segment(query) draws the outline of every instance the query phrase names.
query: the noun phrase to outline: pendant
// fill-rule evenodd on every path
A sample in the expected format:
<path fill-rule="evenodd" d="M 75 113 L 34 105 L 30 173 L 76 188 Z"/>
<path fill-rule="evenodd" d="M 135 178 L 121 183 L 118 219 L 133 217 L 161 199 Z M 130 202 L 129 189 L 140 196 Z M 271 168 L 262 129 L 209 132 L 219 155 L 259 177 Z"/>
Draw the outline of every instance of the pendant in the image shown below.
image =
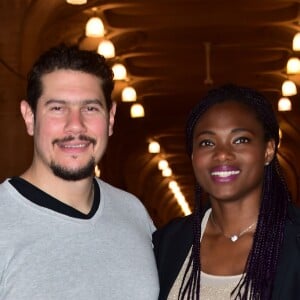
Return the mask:
<path fill-rule="evenodd" d="M 232 242 L 236 242 L 238 240 L 238 236 L 236 235 L 232 235 L 230 238 L 230 239 Z"/>

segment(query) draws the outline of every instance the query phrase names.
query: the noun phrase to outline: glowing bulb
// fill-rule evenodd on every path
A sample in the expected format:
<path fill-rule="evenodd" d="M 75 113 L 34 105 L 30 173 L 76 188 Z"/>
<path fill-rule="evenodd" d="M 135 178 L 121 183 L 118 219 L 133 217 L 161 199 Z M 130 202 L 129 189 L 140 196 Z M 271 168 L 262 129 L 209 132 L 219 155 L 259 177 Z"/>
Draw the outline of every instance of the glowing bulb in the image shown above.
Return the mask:
<path fill-rule="evenodd" d="M 97 52 L 102 55 L 106 58 L 113 58 L 115 55 L 115 48 L 112 42 L 108 40 L 104 40 L 100 42 L 98 46 Z"/>
<path fill-rule="evenodd" d="M 125 80 L 127 76 L 127 71 L 124 65 L 122 64 L 115 64 L 112 68 L 114 75 L 114 80 Z"/>
<path fill-rule="evenodd" d="M 296 86 L 294 82 L 290 80 L 285 80 L 282 85 L 282 95 L 285 96 L 292 96 L 297 94 L 297 90 Z"/>
<path fill-rule="evenodd" d="M 80 5 L 88 3 L 87 2 L 87 0 L 66 0 L 67 3 L 74 5 Z"/>
<path fill-rule="evenodd" d="M 153 141 L 149 143 L 148 148 L 148 152 L 151 153 L 159 153 L 160 151 L 160 144 L 158 143 L 159 142 Z"/>
<path fill-rule="evenodd" d="M 172 171 L 169 167 L 167 168 L 166 168 L 162 170 L 162 174 L 164 177 L 168 177 L 172 175 Z"/>
<path fill-rule="evenodd" d="M 168 168 L 169 164 L 168 166 L 168 161 L 164 159 L 163 159 L 159 161 L 158 164 L 158 169 L 161 170 Z"/>
<path fill-rule="evenodd" d="M 86 30 L 86 36 L 91 37 L 103 37 L 105 32 L 104 27 L 102 20 L 98 17 L 91 17 L 86 24 L 85 32 Z"/>
<path fill-rule="evenodd" d="M 299 51 L 300 49 L 300 32 L 296 33 L 293 39 L 293 50 L 295 51 Z"/>
<path fill-rule="evenodd" d="M 291 111 L 292 109 L 292 104 L 289 98 L 283 97 L 279 99 L 278 104 L 278 111 Z"/>
<path fill-rule="evenodd" d="M 300 62 L 299 58 L 295 57 L 293 57 L 288 60 L 286 70 L 287 68 L 287 74 L 295 74 L 300 73 Z"/>
<path fill-rule="evenodd" d="M 130 114 L 132 118 L 139 118 L 144 117 L 145 114 L 143 106 L 141 104 L 137 103 L 132 105 L 130 110 Z"/>
<path fill-rule="evenodd" d="M 137 100 L 137 94 L 134 88 L 129 86 L 127 87 L 125 87 L 122 91 L 122 101 L 125 102 L 133 102 Z"/>

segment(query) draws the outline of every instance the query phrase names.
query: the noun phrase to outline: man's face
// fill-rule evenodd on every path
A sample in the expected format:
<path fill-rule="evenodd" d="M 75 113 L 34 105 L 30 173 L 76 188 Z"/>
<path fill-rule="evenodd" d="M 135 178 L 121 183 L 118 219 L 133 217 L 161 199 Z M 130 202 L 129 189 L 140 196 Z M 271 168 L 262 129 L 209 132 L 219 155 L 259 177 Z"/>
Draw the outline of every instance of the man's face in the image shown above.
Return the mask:
<path fill-rule="evenodd" d="M 42 86 L 43 92 L 37 103 L 35 118 L 27 102 L 23 101 L 21 105 L 21 109 L 27 128 L 28 133 L 34 136 L 34 154 L 33 165 L 36 170 L 43 173 L 51 169 L 54 174 L 66 180 L 79 180 L 91 176 L 93 172 L 95 164 L 100 160 L 106 148 L 108 138 L 112 133 L 115 111 L 115 103 L 112 108 L 108 113 L 104 96 L 99 79 L 93 75 L 78 71 L 68 70 L 58 70 L 42 76 Z"/>

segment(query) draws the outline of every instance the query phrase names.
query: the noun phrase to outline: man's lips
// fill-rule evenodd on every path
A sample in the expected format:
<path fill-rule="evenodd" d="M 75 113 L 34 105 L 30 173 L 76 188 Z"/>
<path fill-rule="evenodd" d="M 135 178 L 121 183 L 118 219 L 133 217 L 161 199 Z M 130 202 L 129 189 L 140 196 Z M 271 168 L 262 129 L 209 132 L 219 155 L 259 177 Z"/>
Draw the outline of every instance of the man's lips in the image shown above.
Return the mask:
<path fill-rule="evenodd" d="M 56 143 L 60 146 L 58 147 L 69 149 L 79 149 L 87 147 L 90 143 L 82 143 L 78 144 L 60 143 Z"/>
<path fill-rule="evenodd" d="M 52 144 L 54 145 L 56 144 L 60 147 L 74 149 L 79 148 L 77 149 L 86 147 L 90 144 L 94 145 L 96 144 L 96 140 L 90 137 L 83 135 L 79 135 L 78 137 L 70 136 L 65 137 L 61 139 L 57 139 L 53 140 Z"/>

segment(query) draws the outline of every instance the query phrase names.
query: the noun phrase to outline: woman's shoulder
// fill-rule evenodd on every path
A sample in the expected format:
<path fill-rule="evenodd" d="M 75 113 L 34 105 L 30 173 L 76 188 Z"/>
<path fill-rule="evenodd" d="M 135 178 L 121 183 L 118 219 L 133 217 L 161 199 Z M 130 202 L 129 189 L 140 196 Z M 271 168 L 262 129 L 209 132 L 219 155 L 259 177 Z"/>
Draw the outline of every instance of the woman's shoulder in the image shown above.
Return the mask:
<path fill-rule="evenodd" d="M 288 220 L 295 226 L 299 226 L 300 228 L 300 209 L 299 205 L 295 205 L 297 204 L 291 202 L 288 207 L 288 216 L 287 214 Z"/>
<path fill-rule="evenodd" d="M 187 215 L 189 216 L 175 218 L 170 221 L 165 225 L 157 229 L 158 230 L 154 233 L 156 234 L 159 234 L 175 232 L 183 230 L 185 230 L 190 227 L 192 228 L 193 220 L 193 215 Z"/>
<path fill-rule="evenodd" d="M 176 218 L 172 220 L 168 223 L 162 227 L 156 230 L 153 234 L 153 241 L 154 245 L 157 245 L 163 243 L 179 244 L 184 241 L 192 241 L 193 227 L 193 215 L 191 215 L 184 217 Z"/>

